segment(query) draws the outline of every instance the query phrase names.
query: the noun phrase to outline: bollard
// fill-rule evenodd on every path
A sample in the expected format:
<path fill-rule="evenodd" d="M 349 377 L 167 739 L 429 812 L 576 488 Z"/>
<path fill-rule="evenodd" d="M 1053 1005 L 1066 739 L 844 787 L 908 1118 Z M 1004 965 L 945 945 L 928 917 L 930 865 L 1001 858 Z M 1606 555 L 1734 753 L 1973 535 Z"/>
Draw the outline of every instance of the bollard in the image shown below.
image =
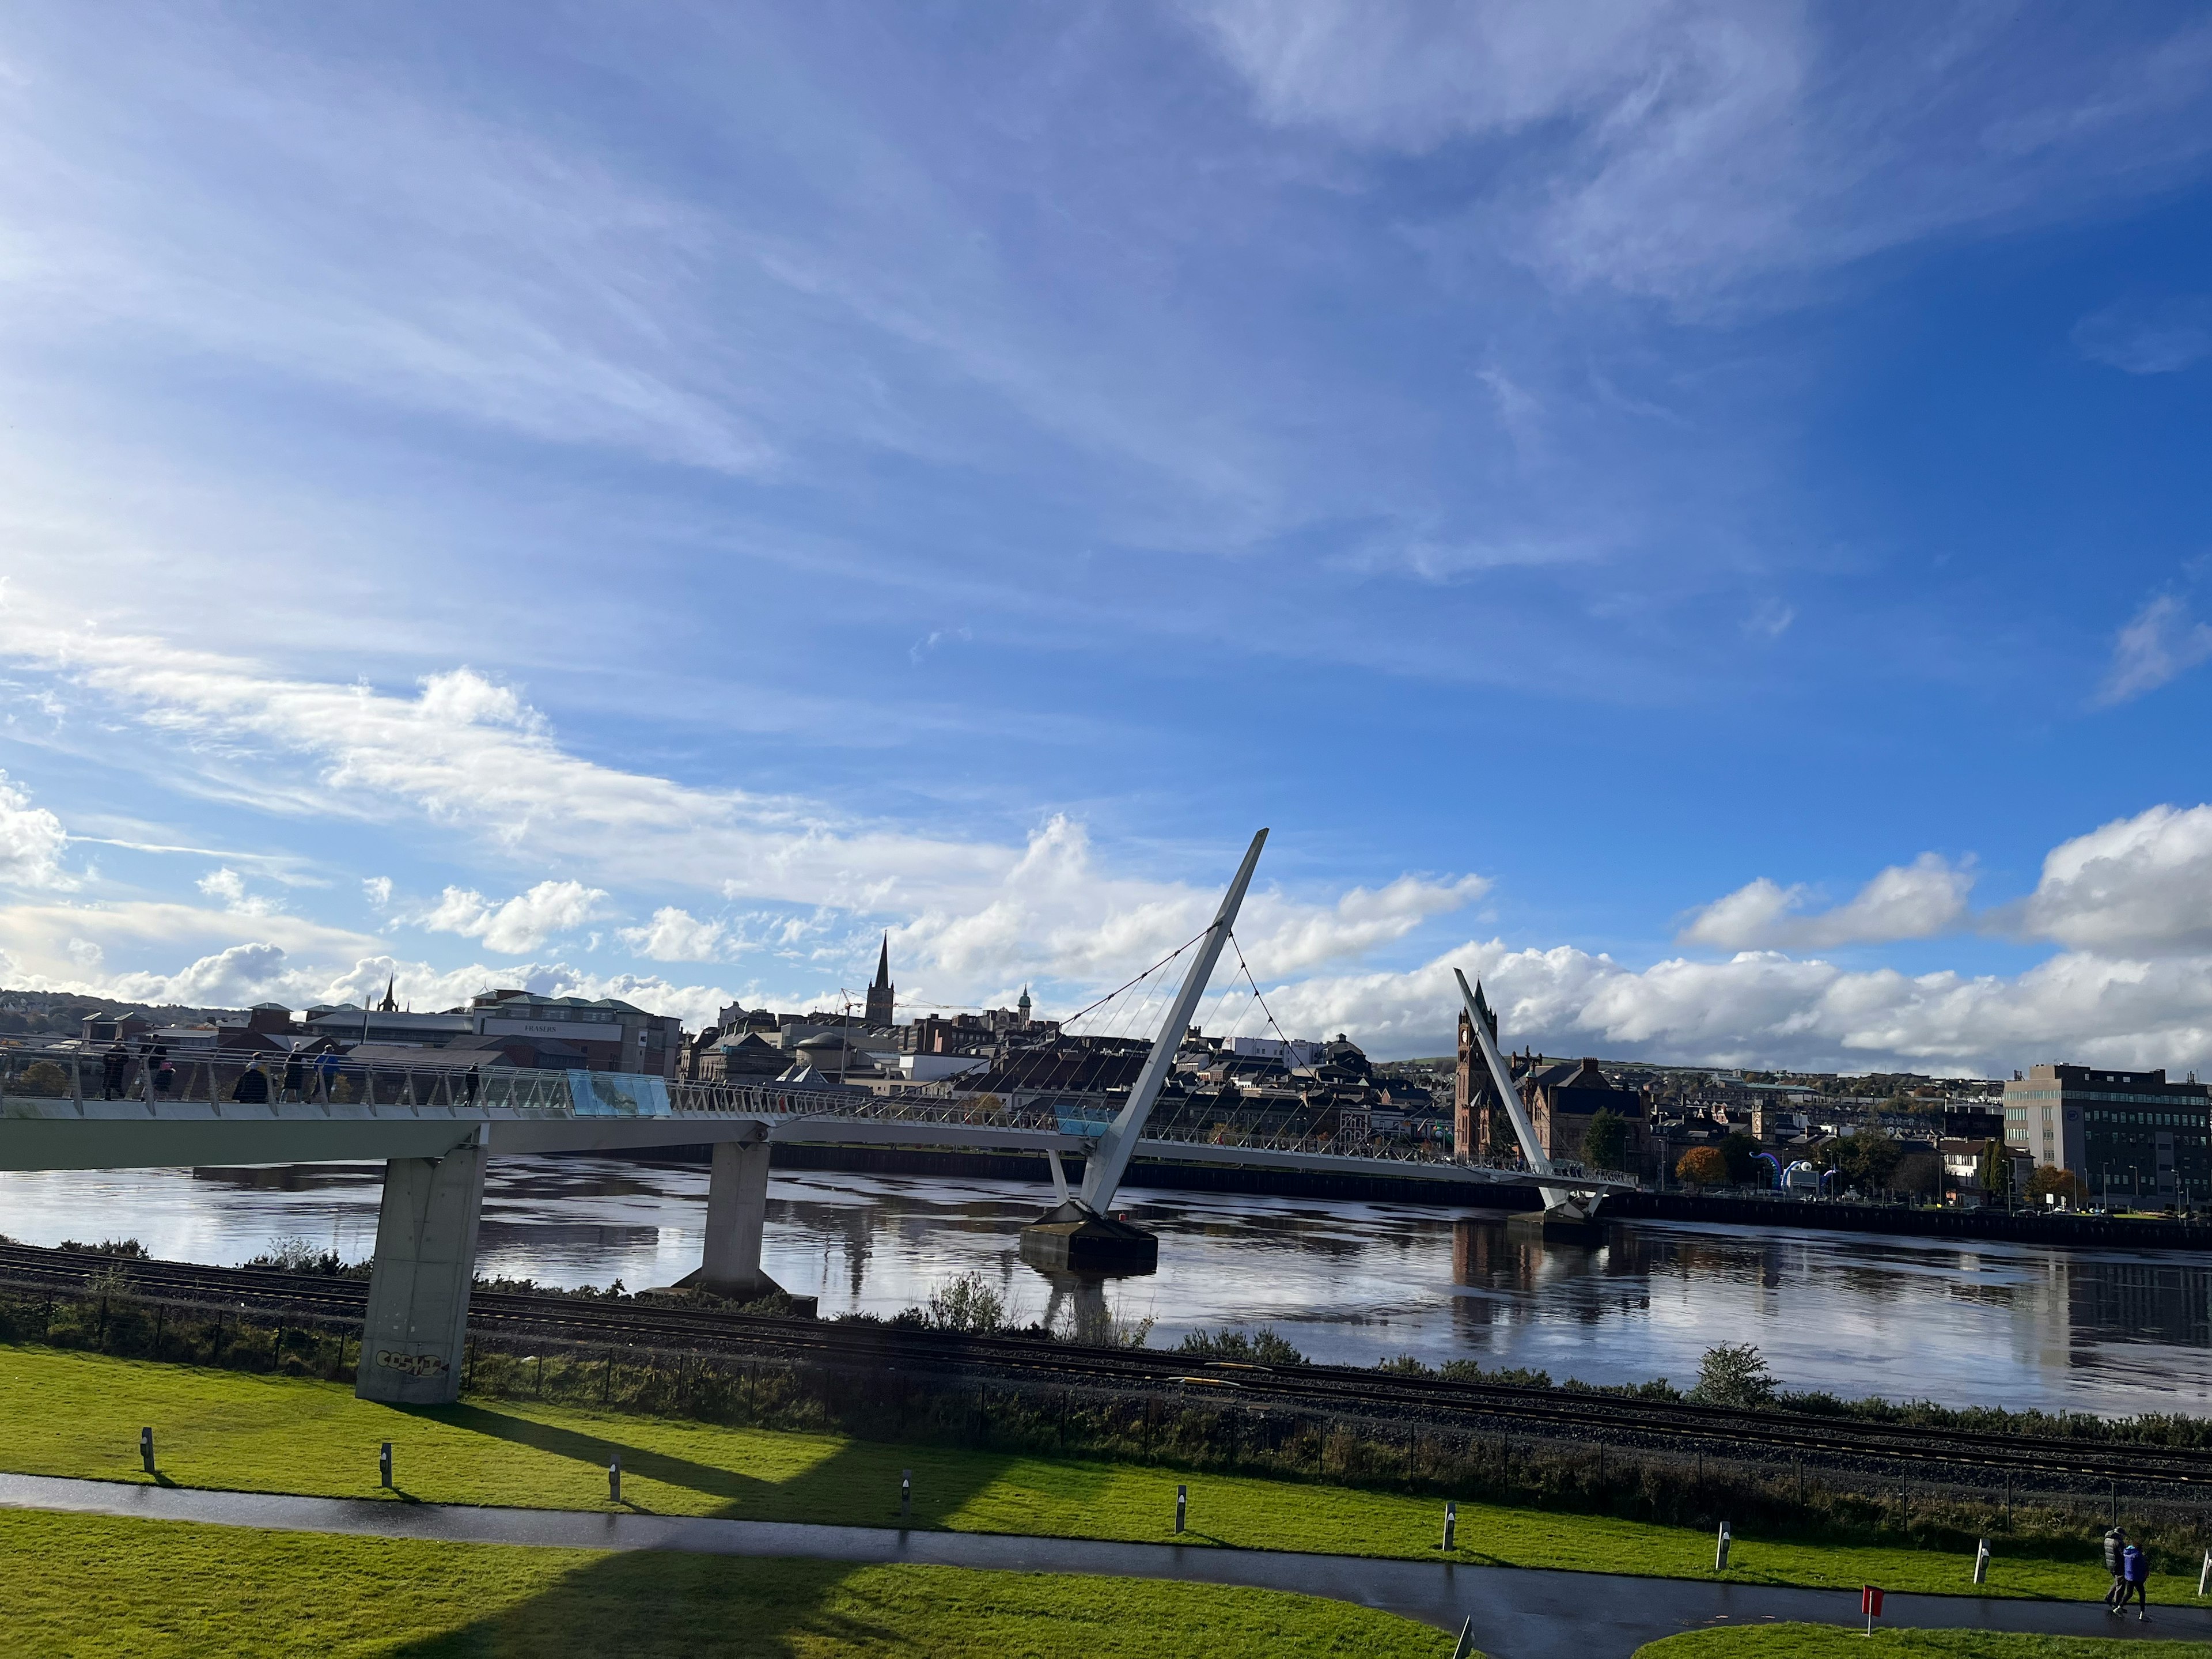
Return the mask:
<path fill-rule="evenodd" d="M 621 1492 L 622 1471 L 620 1454 L 617 1452 L 611 1456 L 608 1469 L 610 1499 L 611 1503 L 618 1504 L 622 1502 Z"/>
<path fill-rule="evenodd" d="M 1442 1549 L 1449 1553 L 1455 1547 L 1456 1513 L 1455 1501 L 1448 1500 L 1444 1521 Z"/>
<path fill-rule="evenodd" d="M 1187 1486 L 1178 1484 L 1176 1491 L 1175 1532 L 1179 1534 L 1184 1531 L 1187 1510 Z"/>
<path fill-rule="evenodd" d="M 1973 1569 L 1972 1581 L 1977 1586 L 1985 1584 L 1988 1566 L 1990 1556 L 1990 1550 L 1988 1540 L 1984 1538 L 1978 1540 L 1977 1553 Z"/>
<path fill-rule="evenodd" d="M 2205 1553 L 2204 1562 L 2200 1575 L 2197 1594 L 2200 1598 L 2208 1594 L 2208 1588 L 2212 1588 L 2212 1548 L 2208 1548 Z"/>
<path fill-rule="evenodd" d="M 910 1516 L 911 1486 L 911 1469 L 902 1470 L 900 1493 L 900 1515 L 902 1521 Z"/>
<path fill-rule="evenodd" d="M 381 1487 L 395 1490 L 392 1475 L 392 1442 L 383 1442 L 380 1455 L 380 1477 Z"/>
<path fill-rule="evenodd" d="M 155 1474 L 155 1464 L 153 1429 L 149 1426 L 141 1428 L 140 1451 L 144 1471 L 149 1476 Z"/>
<path fill-rule="evenodd" d="M 1715 1571 L 1727 1571 L 1732 1539 L 1729 1522 L 1724 1521 L 1720 1523 L 1717 1534 Z"/>

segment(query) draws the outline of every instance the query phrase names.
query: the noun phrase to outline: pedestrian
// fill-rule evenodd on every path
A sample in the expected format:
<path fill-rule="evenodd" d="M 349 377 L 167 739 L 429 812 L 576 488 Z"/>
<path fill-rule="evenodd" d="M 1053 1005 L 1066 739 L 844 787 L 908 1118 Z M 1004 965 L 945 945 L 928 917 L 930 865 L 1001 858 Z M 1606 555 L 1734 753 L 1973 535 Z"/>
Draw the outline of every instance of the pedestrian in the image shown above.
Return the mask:
<path fill-rule="evenodd" d="M 103 1057 L 103 1098 L 111 1100 L 123 1097 L 125 1079 L 129 1060 L 129 1053 L 124 1043 L 118 1038 L 106 1052 Z"/>
<path fill-rule="evenodd" d="M 2104 1599 L 2108 1613 L 2117 1614 L 2126 1590 L 2123 1571 L 2123 1555 L 2128 1543 L 2124 1531 L 2116 1524 L 2109 1528 L 2103 1540 L 2105 1566 L 2111 1582 Z"/>
<path fill-rule="evenodd" d="M 332 1086 L 338 1076 L 340 1064 L 336 1048 L 325 1047 L 314 1063 L 319 1097 L 325 1104 L 331 1102 Z"/>
<path fill-rule="evenodd" d="M 479 1082 L 479 1071 L 477 1064 L 472 1063 L 465 1074 L 465 1100 L 468 1106 L 473 1108 L 477 1103 Z"/>
<path fill-rule="evenodd" d="M 174 1086 L 175 1074 L 173 1067 L 167 1056 L 165 1047 L 156 1045 L 148 1060 L 148 1099 L 157 1101 L 167 1097 Z"/>
<path fill-rule="evenodd" d="M 295 1049 L 288 1057 L 284 1066 L 282 1098 L 287 1102 L 303 1101 L 307 1069 L 306 1063 L 301 1054 Z"/>
<path fill-rule="evenodd" d="M 2147 1552 L 2136 1544 L 2130 1543 L 2122 1553 L 2122 1583 L 2119 1606 L 2113 1610 L 2117 1613 L 2123 1612 L 2131 1594 L 2137 1602 L 2139 1620 L 2148 1621 L 2147 1583 L 2148 1573 L 2148 1559 Z"/>
<path fill-rule="evenodd" d="M 270 1092 L 268 1076 L 262 1071 L 258 1062 L 249 1064 L 239 1078 L 231 1093 L 232 1101 L 241 1103 L 266 1103 Z"/>

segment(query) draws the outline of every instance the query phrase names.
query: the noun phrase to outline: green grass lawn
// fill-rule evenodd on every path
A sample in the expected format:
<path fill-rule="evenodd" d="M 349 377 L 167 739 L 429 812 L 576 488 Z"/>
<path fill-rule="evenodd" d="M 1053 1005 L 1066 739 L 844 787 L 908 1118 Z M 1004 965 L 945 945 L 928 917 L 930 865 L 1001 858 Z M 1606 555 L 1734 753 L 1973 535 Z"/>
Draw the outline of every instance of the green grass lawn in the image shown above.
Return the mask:
<path fill-rule="evenodd" d="M 627 1505 L 660 1513 L 881 1525 L 896 1523 L 900 1470 L 914 1470 L 914 1525 L 962 1530 L 1158 1541 L 1171 1538 L 1176 1482 L 1191 1486 L 1188 1542 L 1415 1559 L 1440 1559 L 1441 1501 L 1313 1484 L 850 1439 L 505 1401 L 408 1410 L 362 1402 L 341 1385 L 15 1346 L 0 1349 L 0 1469 L 139 1482 L 138 1429 L 153 1425 L 161 1477 L 181 1486 L 361 1497 L 377 1496 L 378 1443 L 393 1441 L 398 1500 L 584 1509 L 607 1508 L 606 1462 L 620 1449 Z M 1454 1560 L 1688 1577 L 1712 1577 L 1712 1540 L 1702 1532 L 1615 1518 L 1462 1504 Z M 1910 1549 L 1764 1540 L 1739 1534 L 1727 1577 L 1735 1582 L 1970 1594 L 1969 1558 Z M 1996 1557 L 1985 1594 L 2088 1599 L 2106 1589 L 2095 1541 L 2086 1538 L 2072 1560 Z M 2153 1580 L 2153 1601 L 2193 1598 L 2195 1578 L 2161 1574 Z"/>
<path fill-rule="evenodd" d="M 346 1538 L 155 1522 L 0 1511 L 0 1609 L 14 1650 L 95 1659 L 195 1655 L 462 1659 L 464 1656 L 761 1656 L 775 1659 L 993 1654 L 998 1659 L 1092 1659 L 1107 1656 L 1328 1655 L 1351 1659 L 1442 1659 L 1452 1648 L 1445 1633 L 1388 1613 L 1285 1593 L 1177 1583 L 912 1566 L 852 1568 L 831 1564 Z"/>
<path fill-rule="evenodd" d="M 1909 1656 L 1911 1659 L 2112 1659 L 2123 1653 L 2140 1655 L 2147 1650 L 2134 1644 L 2112 1640 L 1956 1630 L 1878 1629 L 1870 1641 L 1861 1630 L 1787 1623 L 1699 1631 L 1670 1638 L 1639 1648 L 1635 1659 L 1881 1659 L 1881 1656 Z M 2212 1644 L 2162 1642 L 2154 1650 L 2159 1659 L 2212 1659 Z"/>

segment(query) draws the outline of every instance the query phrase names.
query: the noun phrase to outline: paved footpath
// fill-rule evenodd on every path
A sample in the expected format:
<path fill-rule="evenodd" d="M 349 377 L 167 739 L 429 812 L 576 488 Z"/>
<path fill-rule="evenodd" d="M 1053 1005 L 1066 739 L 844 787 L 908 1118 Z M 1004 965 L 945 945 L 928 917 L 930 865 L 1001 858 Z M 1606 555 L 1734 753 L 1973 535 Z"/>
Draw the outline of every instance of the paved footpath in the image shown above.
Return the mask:
<path fill-rule="evenodd" d="M 467 1542 L 926 1565 L 1180 1580 L 1294 1591 L 1381 1608 L 1455 1632 L 1472 1615 L 1477 1647 L 1497 1659 L 1624 1659 L 1642 1644 L 1692 1628 L 1785 1620 L 1857 1625 L 1857 1592 L 1790 1589 L 1638 1577 L 1236 1549 L 997 1534 L 677 1517 L 635 1513 L 528 1510 L 244 1493 L 0 1474 L 0 1506 L 301 1531 Z M 2100 1606 L 2011 1599 L 1891 1595 L 1884 1626 L 1961 1627 L 2092 1636 L 2212 1638 L 2212 1607 L 2154 1607 L 2151 1623 L 2108 1618 Z"/>

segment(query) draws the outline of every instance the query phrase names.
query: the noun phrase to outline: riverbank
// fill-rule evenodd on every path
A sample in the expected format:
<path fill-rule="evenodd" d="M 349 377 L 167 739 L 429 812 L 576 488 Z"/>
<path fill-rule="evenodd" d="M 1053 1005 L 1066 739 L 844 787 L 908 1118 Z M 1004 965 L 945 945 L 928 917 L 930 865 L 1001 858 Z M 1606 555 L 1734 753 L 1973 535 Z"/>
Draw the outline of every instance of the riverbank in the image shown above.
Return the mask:
<path fill-rule="evenodd" d="M 1604 1212 L 1616 1219 L 1656 1219 L 1710 1225 L 1811 1229 L 1959 1240 L 1985 1239 L 2045 1246 L 2212 1250 L 2212 1224 L 2155 1218 L 2121 1218 L 2051 1211 L 1972 1210 L 1863 1204 L 1742 1195 L 1633 1192 L 1609 1197 Z"/>

